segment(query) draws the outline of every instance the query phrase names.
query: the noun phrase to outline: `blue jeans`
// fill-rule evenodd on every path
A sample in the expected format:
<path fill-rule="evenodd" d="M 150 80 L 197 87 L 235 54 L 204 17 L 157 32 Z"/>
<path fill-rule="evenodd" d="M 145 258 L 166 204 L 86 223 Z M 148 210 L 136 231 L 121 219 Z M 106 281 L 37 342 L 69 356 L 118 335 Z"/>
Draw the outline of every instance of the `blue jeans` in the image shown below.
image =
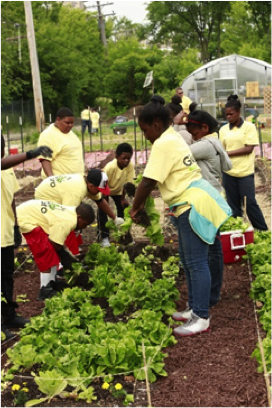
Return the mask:
<path fill-rule="evenodd" d="M 87 127 L 88 129 L 88 133 L 91 134 L 91 124 L 90 120 L 83 120 L 83 118 L 81 122 L 82 130 L 82 134 L 83 136 Z"/>
<path fill-rule="evenodd" d="M 222 246 L 220 238 L 220 232 L 218 231 L 213 245 L 209 245 L 208 260 L 209 267 L 211 278 L 211 285 L 209 305 L 211 307 L 217 304 L 220 298 L 221 287 L 223 280 L 223 273 L 224 267 Z"/>
<path fill-rule="evenodd" d="M 223 280 L 223 272 L 224 268 L 222 247 L 220 237 L 220 231 L 218 231 L 215 240 L 214 244 L 208 246 L 208 266 L 211 280 L 210 287 L 209 307 L 215 306 L 218 302 L 220 298 L 221 287 Z M 171 216 L 171 221 L 178 230 L 179 223 L 179 219 L 181 216 L 178 218 Z M 180 243 L 181 241 L 179 236 L 179 254 L 181 261 L 181 263 L 184 258 L 184 254 Z M 199 239 L 199 237 L 193 232 L 188 221 L 189 228 L 195 236 Z M 206 243 L 201 240 L 204 244 Z M 187 212 L 183 214 L 182 215 L 186 214 Z M 186 242 L 189 243 L 189 240 Z M 189 305 L 191 307 L 190 302 Z M 187 280 L 187 274 L 186 277 Z"/>
<path fill-rule="evenodd" d="M 227 201 L 233 212 L 233 217 L 243 217 L 242 204 L 244 203 L 244 199 L 246 196 L 246 209 L 247 215 L 253 227 L 253 228 L 266 231 L 268 228 L 266 223 L 262 212 L 256 200 L 255 195 L 255 191 L 254 174 L 244 177 L 234 177 L 227 174 L 223 172 L 223 185 L 225 189 L 226 193 Z"/>
<path fill-rule="evenodd" d="M 213 285 L 216 290 L 217 295 L 219 298 L 223 272 L 223 259 L 221 245 L 219 238 L 213 245 L 210 245 L 201 240 L 193 230 L 189 222 L 190 209 L 177 218 L 177 223 L 179 243 L 179 253 L 183 267 L 185 272 L 189 295 L 188 304 L 193 311 L 193 313 L 202 318 L 208 318 L 209 314 L 212 280 L 211 276 L 218 277 Z M 210 264 L 213 270 L 211 275 L 209 266 Z M 216 293 L 213 296 L 213 301 L 216 301 Z M 210 246 L 214 249 L 210 252 L 209 250 Z M 219 276 L 217 276 L 219 269 L 220 271 Z M 219 253 L 219 246 L 221 250 Z"/>

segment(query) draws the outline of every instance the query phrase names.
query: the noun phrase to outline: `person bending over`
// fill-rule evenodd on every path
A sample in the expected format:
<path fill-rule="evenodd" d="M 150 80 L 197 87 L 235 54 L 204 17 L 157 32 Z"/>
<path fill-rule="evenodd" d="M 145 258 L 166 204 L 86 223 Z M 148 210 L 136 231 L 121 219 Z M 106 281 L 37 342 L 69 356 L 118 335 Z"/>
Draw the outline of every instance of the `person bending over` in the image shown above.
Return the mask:
<path fill-rule="evenodd" d="M 50 298 L 56 294 L 50 282 L 55 280 L 58 266 L 61 261 L 64 268 L 71 270 L 73 262 L 77 262 L 77 258 L 71 254 L 64 244 L 66 239 L 72 231 L 77 231 L 85 228 L 93 222 L 95 218 L 94 212 L 91 206 L 83 203 L 76 207 L 70 207 L 61 205 L 50 201 L 40 200 L 31 200 L 22 204 L 17 207 L 17 213 L 18 223 L 22 233 L 33 255 L 35 261 L 40 271 L 40 285 L 39 300 Z"/>
<path fill-rule="evenodd" d="M 151 102 L 144 107 L 139 117 L 139 124 L 145 136 L 152 144 L 152 150 L 141 181 L 137 189 L 130 215 L 137 223 L 137 214 L 143 207 L 146 199 L 157 184 L 164 200 L 177 219 L 179 247 L 179 253 L 186 277 L 189 295 L 188 306 L 184 311 L 174 313 L 172 317 L 176 320 L 184 320 L 185 324 L 174 329 L 174 333 L 181 336 L 189 336 L 210 330 L 210 318 L 209 313 L 211 282 L 211 276 L 208 263 L 209 245 L 213 244 L 220 226 L 230 217 L 231 211 L 226 202 L 214 188 L 205 180 L 201 176 L 200 169 L 193 157 L 189 147 L 172 127 L 170 113 L 164 105 L 164 100 L 159 94 L 152 97 Z"/>
<path fill-rule="evenodd" d="M 35 199 L 52 201 L 65 206 L 78 206 L 84 198 L 89 198 L 95 201 L 99 209 L 105 213 L 109 217 L 114 220 L 116 226 L 120 225 L 124 222 L 123 218 L 116 216 L 104 197 L 109 196 L 110 192 L 108 185 L 108 178 L 105 172 L 104 172 L 99 169 L 89 169 L 87 176 L 79 174 L 70 174 L 47 177 L 35 190 Z M 73 230 L 65 242 L 65 243 L 73 254 L 76 255 L 79 253 L 79 248 L 77 238 Z"/>

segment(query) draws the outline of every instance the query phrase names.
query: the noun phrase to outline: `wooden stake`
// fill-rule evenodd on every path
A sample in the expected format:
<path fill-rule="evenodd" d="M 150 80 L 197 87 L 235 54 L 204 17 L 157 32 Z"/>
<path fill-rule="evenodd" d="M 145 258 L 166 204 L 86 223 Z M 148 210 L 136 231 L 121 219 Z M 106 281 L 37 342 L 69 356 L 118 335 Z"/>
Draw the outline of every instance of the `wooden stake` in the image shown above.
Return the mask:
<path fill-rule="evenodd" d="M 271 398 L 270 385 L 269 378 L 267 370 L 267 368 L 265 360 L 264 351 L 263 347 L 262 340 L 259 334 L 258 333 L 258 338 L 260 351 L 262 359 L 262 365 L 263 363 L 265 381 L 267 389 L 268 407 L 271 407 Z"/>
<path fill-rule="evenodd" d="M 146 382 L 146 386 L 148 402 L 148 407 L 152 407 L 151 401 L 151 397 L 149 384 L 148 377 L 148 371 L 146 363 L 145 349 L 144 342 L 142 342 L 143 359 L 144 363 L 144 367 Z"/>

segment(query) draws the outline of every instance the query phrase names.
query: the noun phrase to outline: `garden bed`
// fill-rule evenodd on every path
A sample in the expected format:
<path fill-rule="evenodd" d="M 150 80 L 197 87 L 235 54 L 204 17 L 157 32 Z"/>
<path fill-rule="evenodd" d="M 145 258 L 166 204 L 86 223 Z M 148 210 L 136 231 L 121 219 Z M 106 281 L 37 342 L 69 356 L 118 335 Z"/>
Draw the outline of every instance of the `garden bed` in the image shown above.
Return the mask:
<path fill-rule="evenodd" d="M 164 360 L 167 377 L 159 377 L 156 382 L 150 384 L 152 406 L 168 407 L 193 406 L 191 407 L 236 406 L 267 406 L 267 397 L 266 386 L 263 375 L 257 373 L 257 362 L 250 356 L 256 347 L 257 339 L 253 303 L 249 296 L 250 285 L 247 263 L 241 263 L 225 265 L 224 280 L 220 303 L 210 310 L 211 318 L 211 332 L 189 338 L 178 338 L 176 344 L 162 350 L 169 355 Z M 26 294 L 26 302 L 20 304 L 19 313 L 28 318 L 42 314 L 44 307 L 44 302 L 37 300 L 40 279 L 38 271 L 34 263 L 25 262 L 21 270 L 15 274 L 15 297 L 21 294 Z M 122 406 L 122 402 L 114 397 L 109 391 L 102 389 L 103 380 L 100 378 L 92 383 L 97 400 L 91 403 L 81 400 L 54 398 L 50 403 L 46 402 L 38 405 L 51 407 L 66 406 L 76 407 L 97 406 Z M 121 383 L 126 392 L 134 395 L 134 402 L 130 406 L 148 406 L 146 383 L 123 375 L 119 375 L 114 378 L 114 383 Z M 12 383 L 25 384 L 29 390 L 28 400 L 43 397 L 39 389 L 28 371 L 16 376 Z M 170 255 L 177 254 L 177 236 L 169 230 L 167 242 L 161 249 L 157 248 L 155 256 L 164 260 Z M 186 307 L 187 293 L 183 271 L 177 281 L 177 287 L 180 293 L 180 300 L 176 302 L 178 311 Z M 148 243 L 146 238 L 134 236 L 136 244 L 127 248 L 132 260 L 141 253 Z M 105 299 L 97 298 L 94 303 L 106 309 L 107 321 L 114 322 L 122 320 L 124 316 L 114 316 Z M 96 240 L 96 226 L 84 230 L 83 239 L 85 244 L 82 248 L 86 253 L 88 245 Z M 1 406 L 14 406 L 14 397 L 9 386 L 2 394 Z M 35 185 L 31 184 L 19 193 L 16 198 L 18 203 L 30 199 Z M 6 350 L 18 341 L 19 336 L 15 339 L 2 344 L 2 370 L 7 362 Z M 27 247 L 22 247 L 18 254 L 21 263 L 29 254 Z M 160 277 L 161 271 L 157 264 L 153 264 L 153 277 Z M 88 284 L 84 274 L 78 283 L 80 286 Z M 167 323 L 167 317 L 162 320 Z"/>

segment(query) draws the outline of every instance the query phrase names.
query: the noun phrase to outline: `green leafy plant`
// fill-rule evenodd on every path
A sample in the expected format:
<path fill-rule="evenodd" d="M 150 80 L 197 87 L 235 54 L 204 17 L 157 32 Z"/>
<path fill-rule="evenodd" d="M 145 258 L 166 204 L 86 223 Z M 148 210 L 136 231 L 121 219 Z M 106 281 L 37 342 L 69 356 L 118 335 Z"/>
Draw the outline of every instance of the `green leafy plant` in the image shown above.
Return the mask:
<path fill-rule="evenodd" d="M 62 293 L 46 302 L 42 315 L 33 317 L 30 322 L 20 333 L 20 341 L 7 351 L 8 356 L 13 365 L 8 369 L 8 375 L 38 366 L 41 372 L 35 378 L 48 400 L 59 393 L 61 388 L 66 384 L 70 387 L 67 391 L 64 387 L 60 394 L 64 398 L 76 398 L 80 395 L 85 398 L 94 399 L 90 386 L 94 377 L 103 375 L 108 382 L 112 382 L 115 375 L 123 372 L 132 373 L 138 378 L 143 378 L 143 369 L 142 341 L 145 345 L 149 364 L 148 377 L 150 382 L 154 382 L 158 376 L 166 375 L 163 362 L 165 355 L 161 349 L 177 343 L 170 328 L 162 322 L 163 313 L 171 313 L 175 307 L 174 301 L 178 296 L 174 276 L 168 276 L 158 280 L 154 280 L 151 267 L 156 247 L 145 248 L 142 254 L 135 258 L 134 264 L 130 261 L 127 253 L 119 253 L 116 247 L 103 248 L 98 244 L 92 244 L 85 258 L 86 270 L 93 287 L 89 292 L 76 287 L 64 289 Z M 99 306 L 92 304 L 93 298 L 101 295 L 111 304 L 116 315 L 127 312 L 126 321 L 114 323 L 104 321 L 106 311 Z M 173 274 L 176 257 L 171 257 L 166 268 Z M 27 404 L 39 404 L 39 399 Z M 128 404 L 132 397 L 127 397 Z"/>
<path fill-rule="evenodd" d="M 77 399 L 81 399 L 86 400 L 87 403 L 91 403 L 92 401 L 97 400 L 97 398 L 94 394 L 94 388 L 92 387 L 88 387 L 78 395 Z"/>
<path fill-rule="evenodd" d="M 16 296 L 16 302 L 19 303 L 25 303 L 30 301 L 27 297 L 27 295 L 25 294 L 20 294 Z"/>
<path fill-rule="evenodd" d="M 250 225 L 247 221 L 246 223 L 242 217 L 233 218 L 235 217 L 231 217 L 220 227 L 220 231 L 222 232 L 236 230 L 240 230 L 243 232 L 245 232 L 249 227 Z"/>
<path fill-rule="evenodd" d="M 65 389 L 67 385 L 67 381 L 63 379 L 63 377 L 55 370 L 50 370 L 52 371 L 40 372 L 38 377 L 34 373 L 34 380 L 38 386 L 39 390 L 47 396 L 39 399 L 34 399 L 26 402 L 25 406 L 30 407 L 41 403 L 46 401 L 51 402 L 52 398 L 58 395 Z"/>

